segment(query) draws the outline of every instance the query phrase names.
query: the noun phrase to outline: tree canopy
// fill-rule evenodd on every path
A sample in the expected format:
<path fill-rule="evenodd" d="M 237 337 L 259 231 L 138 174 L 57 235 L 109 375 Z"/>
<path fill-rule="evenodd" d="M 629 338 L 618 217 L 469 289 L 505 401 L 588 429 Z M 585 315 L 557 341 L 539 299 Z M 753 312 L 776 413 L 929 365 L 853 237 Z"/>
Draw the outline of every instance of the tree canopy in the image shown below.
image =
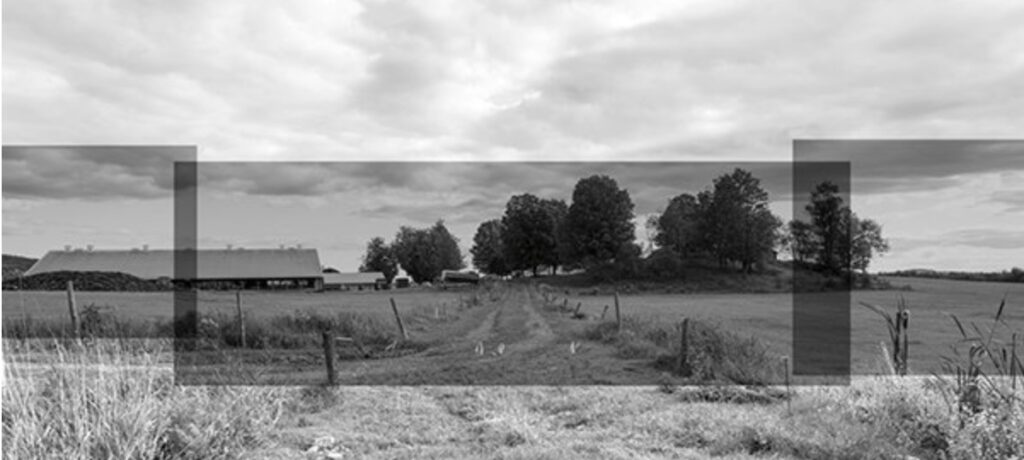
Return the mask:
<path fill-rule="evenodd" d="M 382 272 L 389 284 L 397 274 L 398 270 L 398 261 L 391 247 L 385 243 L 384 239 L 380 237 L 374 237 L 368 243 L 359 270 L 361 272 Z"/>
<path fill-rule="evenodd" d="M 870 219 L 861 219 L 845 205 L 837 185 L 829 181 L 825 181 L 816 185 L 805 208 L 810 216 L 809 222 L 796 220 L 790 223 L 788 239 L 796 260 L 816 263 L 820 270 L 836 274 L 846 273 L 856 269 L 865 273 L 872 259 L 877 255 L 886 253 L 889 249 L 888 241 L 883 237 L 881 225 Z"/>
<path fill-rule="evenodd" d="M 559 229 L 565 213 L 565 203 L 558 200 L 543 200 L 529 193 L 512 196 L 507 203 L 505 213 L 502 219 L 502 235 L 507 265 L 512 270 L 532 270 L 536 276 L 539 266 L 555 267 L 560 264 L 559 251 Z"/>
<path fill-rule="evenodd" d="M 506 257 L 503 239 L 504 229 L 500 218 L 483 222 L 478 228 L 474 237 L 474 244 L 470 251 L 472 255 L 473 264 L 482 272 L 502 276 L 512 273 Z"/>
<path fill-rule="evenodd" d="M 563 236 L 564 244 L 563 253 L 569 263 L 577 263 L 589 265 L 610 261 L 625 253 L 633 253 L 625 247 L 632 244 L 635 238 L 634 232 L 633 213 L 634 205 L 627 190 L 620 189 L 615 179 L 602 175 L 594 175 L 578 181 L 573 191 L 572 202 L 568 209 Z"/>
<path fill-rule="evenodd" d="M 697 200 L 693 195 L 684 193 L 671 199 L 664 212 L 653 221 L 656 232 L 654 242 L 659 246 L 673 251 L 680 255 L 694 253 L 700 249 L 700 211 Z"/>
<path fill-rule="evenodd" d="M 702 192 L 698 195 L 697 205 L 700 215 L 699 232 L 703 239 L 703 248 L 718 258 L 720 264 L 724 266 L 731 261 L 740 263 L 744 271 L 751 271 L 755 264 L 763 260 L 766 254 L 774 248 L 778 239 L 777 231 L 781 224 L 778 218 L 771 213 L 768 207 L 768 194 L 760 185 L 760 181 L 748 171 L 737 168 L 732 173 L 723 175 L 715 179 L 711 190 Z"/>
<path fill-rule="evenodd" d="M 448 230 L 440 220 L 430 228 L 418 229 L 406 226 L 401 227 L 392 245 L 399 264 L 409 275 L 417 283 L 433 281 L 440 277 L 443 271 L 447 269 L 454 270 L 462 269 L 464 265 L 461 252 L 458 246 L 458 241 Z"/>

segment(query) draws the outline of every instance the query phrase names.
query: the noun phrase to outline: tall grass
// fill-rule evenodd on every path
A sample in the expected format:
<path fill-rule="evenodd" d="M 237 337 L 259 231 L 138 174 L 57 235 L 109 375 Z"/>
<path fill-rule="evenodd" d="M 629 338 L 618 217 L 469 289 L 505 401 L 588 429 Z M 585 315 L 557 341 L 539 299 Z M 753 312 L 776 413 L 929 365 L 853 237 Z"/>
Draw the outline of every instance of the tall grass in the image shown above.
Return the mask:
<path fill-rule="evenodd" d="M 744 337 L 727 330 L 722 325 L 692 319 L 689 324 L 687 361 L 692 372 L 692 379 L 699 382 L 750 385 L 780 384 L 784 378 L 780 360 L 769 352 L 768 348 L 754 337 Z M 673 368 L 680 351 L 679 329 L 656 317 L 623 316 L 621 332 L 614 322 L 603 322 L 587 328 L 584 333 L 584 339 L 615 344 L 621 357 L 629 359 L 650 359 L 656 367 L 668 370 Z"/>
<path fill-rule="evenodd" d="M 305 310 L 268 317 L 245 317 L 246 335 L 246 347 L 254 349 L 297 349 L 320 346 L 320 332 L 330 330 L 341 336 L 357 337 L 367 345 L 387 345 L 397 337 L 397 330 L 393 322 L 381 317 L 348 312 L 342 312 L 332 315 L 312 310 Z M 175 324 L 170 320 L 141 320 L 119 315 L 113 307 L 88 305 L 80 312 L 83 338 L 93 339 L 174 338 Z M 241 347 L 241 335 L 237 317 L 224 311 L 213 312 L 191 316 L 181 321 L 195 323 L 197 336 L 204 345 L 216 349 Z M 69 322 L 56 319 L 39 320 L 26 316 L 3 323 L 3 337 L 20 341 L 43 338 L 56 338 L 67 342 L 75 337 Z M 425 310 L 419 314 L 427 314 Z"/>
<path fill-rule="evenodd" d="M 956 405 L 961 427 L 965 426 L 969 420 L 984 412 L 983 417 L 1003 419 L 1015 412 L 1022 398 L 1017 389 L 1018 376 L 1024 369 L 1017 348 L 1018 334 L 1005 319 L 1006 302 L 1003 298 L 986 330 L 972 321 L 967 328 L 955 314 L 950 316 L 962 338 L 951 347 L 952 354 L 943 357 L 943 370 L 950 376 L 936 376 L 937 381 L 947 392 Z"/>
<path fill-rule="evenodd" d="M 169 351 L 131 355 L 103 340 L 73 350 L 58 343 L 48 348 L 45 363 L 5 363 L 2 418 L 4 439 L 3 458 L 45 458 L 191 459 L 196 458 L 240 458 L 240 452 L 263 445 L 274 430 L 287 395 L 280 389 L 232 387 L 174 387 L 172 368 L 157 361 Z"/>

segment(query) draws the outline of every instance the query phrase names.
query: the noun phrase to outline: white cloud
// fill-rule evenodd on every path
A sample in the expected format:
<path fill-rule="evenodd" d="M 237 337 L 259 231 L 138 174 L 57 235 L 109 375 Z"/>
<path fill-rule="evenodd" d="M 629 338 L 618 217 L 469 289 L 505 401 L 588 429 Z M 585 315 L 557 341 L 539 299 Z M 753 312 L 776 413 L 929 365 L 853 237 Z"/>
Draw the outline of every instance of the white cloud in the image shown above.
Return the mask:
<path fill-rule="evenodd" d="M 51 0 L 4 2 L 3 132 L 4 144 L 197 144 L 201 160 L 634 160 L 789 160 L 793 138 L 1018 138 L 1024 113 L 1024 7 L 1014 2 L 854 2 L 834 3 L 730 1 L 653 2 L 579 1 L 482 2 L 365 0 L 360 2 L 180 1 L 170 3 L 117 0 L 100 3 Z M 990 187 L 986 192 L 1003 206 L 985 205 L 985 218 L 963 200 L 945 210 L 983 219 L 1004 219 L 1015 198 Z M 893 218 L 892 229 L 907 236 L 922 226 L 901 218 L 894 206 L 881 203 L 875 214 Z M 945 178 L 925 185 L 931 189 L 965 187 L 969 180 Z M 266 181 L 252 186 L 281 194 L 289 191 L 288 181 Z M 124 189 L 145 186 L 120 177 Z"/>

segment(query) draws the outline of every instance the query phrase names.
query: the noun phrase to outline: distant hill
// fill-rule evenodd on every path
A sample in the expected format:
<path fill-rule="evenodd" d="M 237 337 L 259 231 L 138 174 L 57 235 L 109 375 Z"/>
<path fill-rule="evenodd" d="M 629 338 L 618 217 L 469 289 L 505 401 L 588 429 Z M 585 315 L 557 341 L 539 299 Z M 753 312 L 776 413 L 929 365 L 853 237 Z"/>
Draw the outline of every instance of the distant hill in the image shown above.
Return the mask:
<path fill-rule="evenodd" d="M 1024 269 L 1014 267 L 1013 269 L 1000 272 L 970 272 L 948 271 L 940 271 L 929 269 L 912 269 L 881 273 L 880 276 L 897 277 L 913 277 L 973 281 L 998 282 L 1009 282 L 1024 283 Z"/>
<path fill-rule="evenodd" d="M 2 279 L 6 280 L 10 278 L 15 278 L 29 269 L 38 259 L 31 258 L 14 255 L 2 254 Z"/>

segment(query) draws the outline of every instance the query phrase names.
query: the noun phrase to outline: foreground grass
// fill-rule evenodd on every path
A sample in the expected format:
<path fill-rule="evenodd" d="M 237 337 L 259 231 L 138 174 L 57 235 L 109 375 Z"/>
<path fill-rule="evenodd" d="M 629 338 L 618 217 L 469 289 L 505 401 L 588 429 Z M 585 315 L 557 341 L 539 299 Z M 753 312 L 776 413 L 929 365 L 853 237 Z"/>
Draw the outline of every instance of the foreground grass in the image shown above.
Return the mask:
<path fill-rule="evenodd" d="M 222 387 L 174 387 L 171 367 L 157 361 L 165 352 L 126 353 L 116 344 L 101 342 L 82 348 L 49 347 L 47 363 L 26 366 L 9 363 L 5 355 L 3 395 L 3 458 L 187 458 L 234 457 L 237 453 L 265 443 L 282 413 L 285 397 L 281 389 Z"/>
<path fill-rule="evenodd" d="M 1024 408 L 993 404 L 976 414 L 958 415 L 955 402 L 929 379 L 885 377 L 855 380 L 849 387 L 799 388 L 791 402 L 747 404 L 716 403 L 707 395 L 728 392 L 728 387 L 287 387 L 175 387 L 166 349 L 128 350 L 115 343 L 97 342 L 83 348 L 48 348 L 45 362 L 28 365 L 11 362 L 11 348 L 6 347 L 3 393 L 3 458 L 327 458 L 331 455 L 367 458 L 711 458 L 902 458 L 908 454 L 923 458 L 1007 458 L 1024 453 Z"/>

